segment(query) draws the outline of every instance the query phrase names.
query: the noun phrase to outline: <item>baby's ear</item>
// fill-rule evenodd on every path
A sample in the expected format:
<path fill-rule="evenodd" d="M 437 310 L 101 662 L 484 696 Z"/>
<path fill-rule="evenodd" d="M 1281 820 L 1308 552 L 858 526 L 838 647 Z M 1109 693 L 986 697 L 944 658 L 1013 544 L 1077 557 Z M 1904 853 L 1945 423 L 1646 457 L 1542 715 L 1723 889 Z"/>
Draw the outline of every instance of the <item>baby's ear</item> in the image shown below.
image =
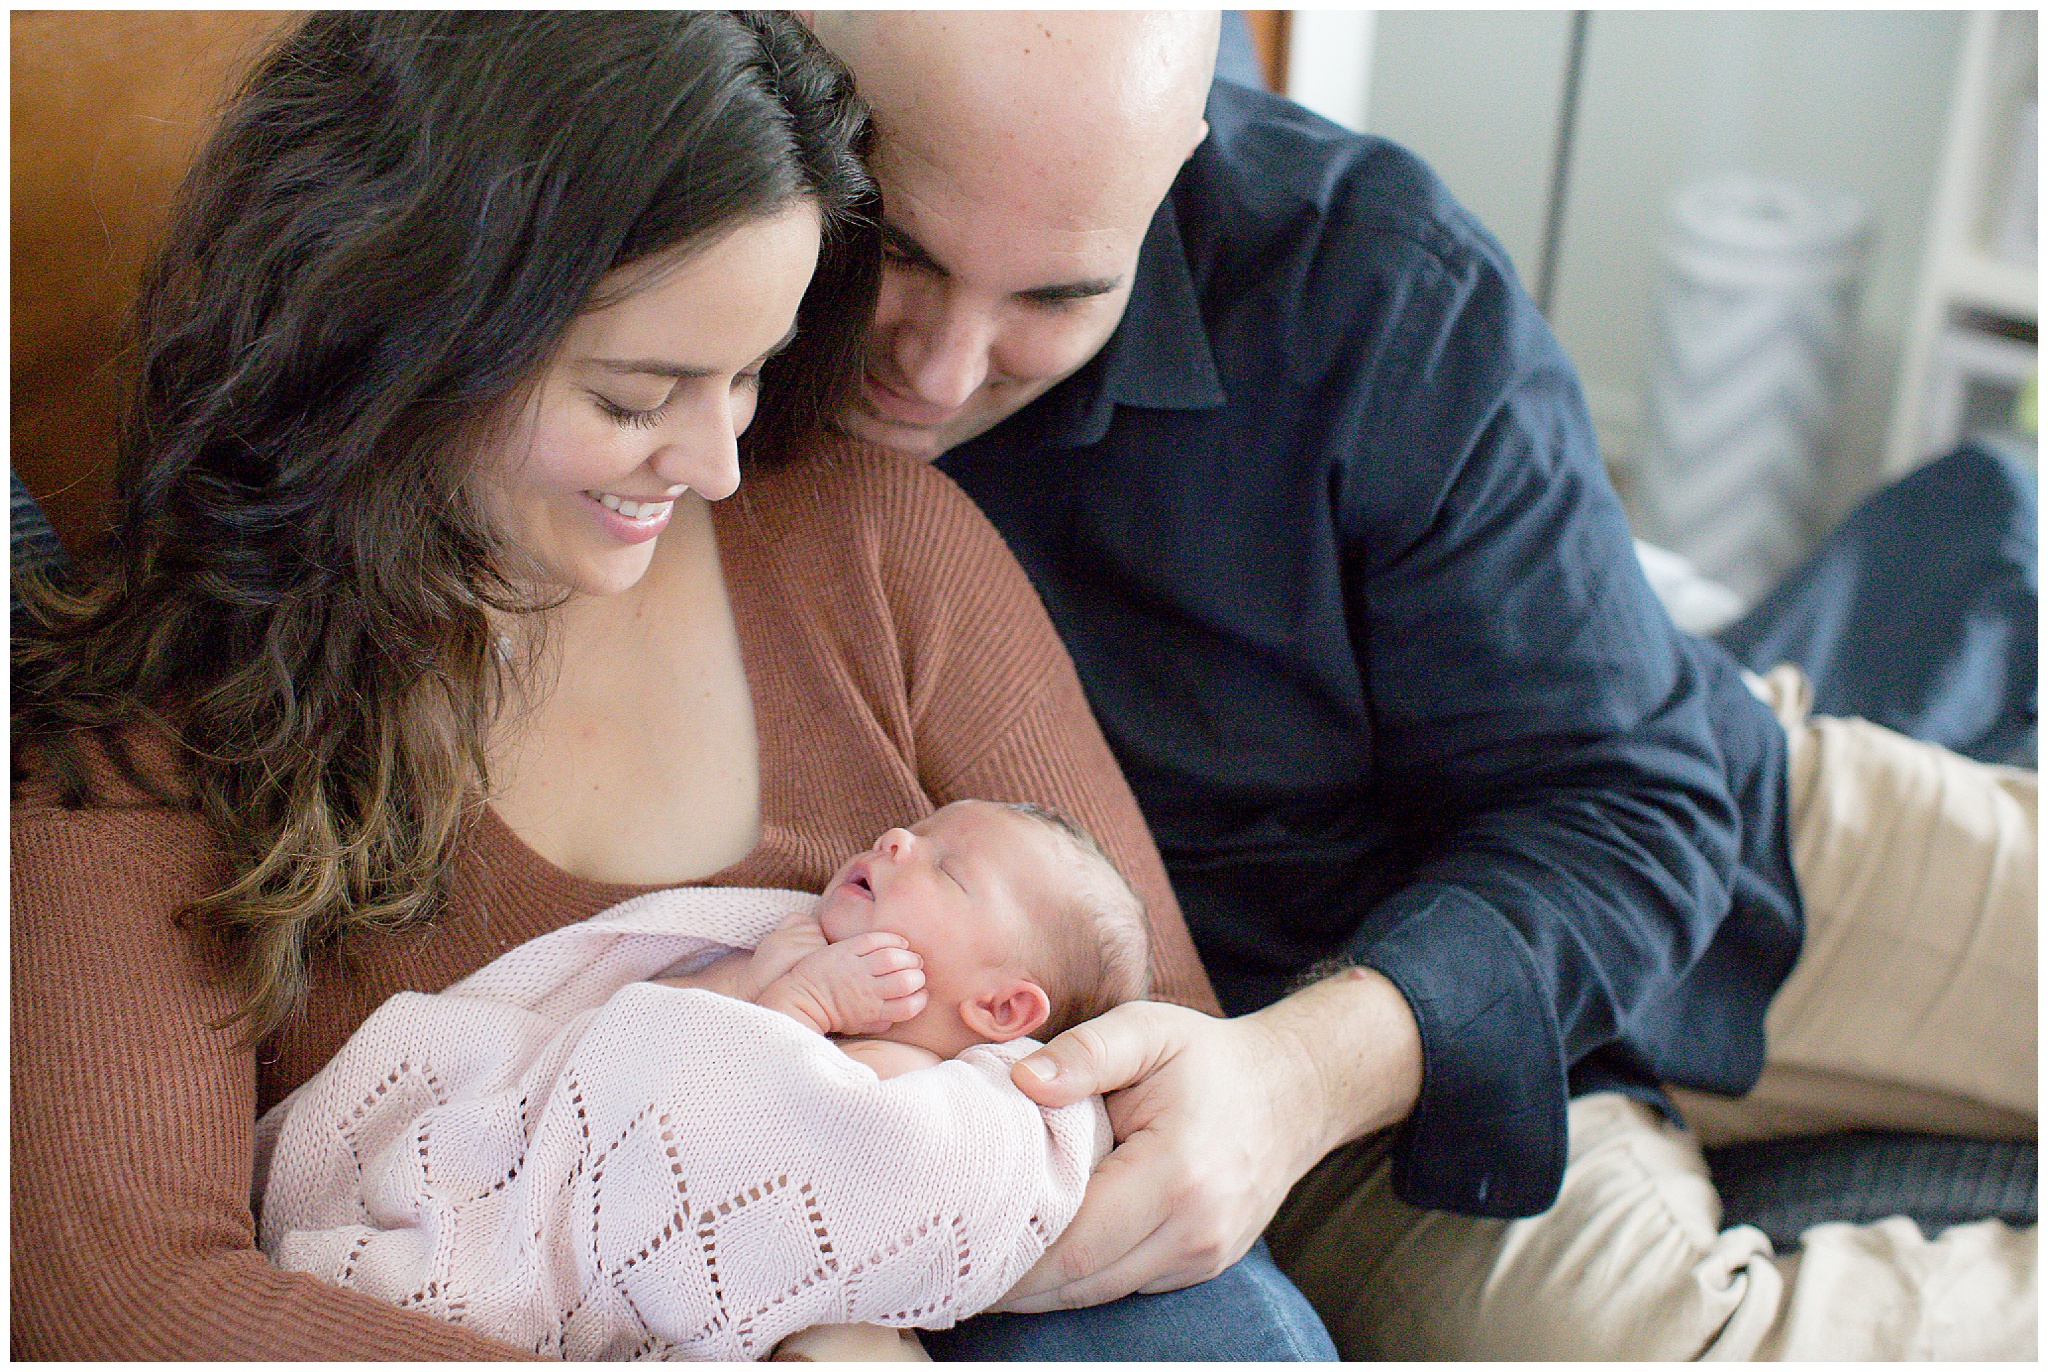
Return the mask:
<path fill-rule="evenodd" d="M 998 983 L 963 1002 L 959 1011 L 968 1028 L 986 1042 L 1004 1042 L 1033 1033 L 1047 1021 L 1051 1009 L 1048 994 L 1035 983 L 1021 976 Z"/>

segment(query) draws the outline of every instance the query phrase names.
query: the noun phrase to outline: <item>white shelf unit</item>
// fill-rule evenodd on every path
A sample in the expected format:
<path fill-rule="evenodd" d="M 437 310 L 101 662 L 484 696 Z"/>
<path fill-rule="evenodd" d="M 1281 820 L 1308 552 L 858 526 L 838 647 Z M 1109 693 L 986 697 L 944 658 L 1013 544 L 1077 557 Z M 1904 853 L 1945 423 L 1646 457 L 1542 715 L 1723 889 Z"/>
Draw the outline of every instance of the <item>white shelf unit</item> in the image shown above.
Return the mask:
<path fill-rule="evenodd" d="M 1992 222 L 1998 214 L 2020 212 L 2023 238 L 2034 239 L 2037 16 L 2034 11 L 1971 11 L 1966 21 L 1922 268 L 1882 465 L 1885 477 L 1898 477 L 1951 446 L 1964 434 L 1954 427 L 1973 407 L 1970 393 L 1974 386 L 2018 389 L 2012 375 L 2019 352 L 2035 355 L 2039 299 L 2037 260 L 2031 240 L 2017 249 L 2024 261 L 2002 254 L 1993 247 L 2003 237 L 2005 254 L 2015 254 L 2013 227 Z M 1975 370 L 1972 359 L 1996 359 L 1997 365 Z"/>

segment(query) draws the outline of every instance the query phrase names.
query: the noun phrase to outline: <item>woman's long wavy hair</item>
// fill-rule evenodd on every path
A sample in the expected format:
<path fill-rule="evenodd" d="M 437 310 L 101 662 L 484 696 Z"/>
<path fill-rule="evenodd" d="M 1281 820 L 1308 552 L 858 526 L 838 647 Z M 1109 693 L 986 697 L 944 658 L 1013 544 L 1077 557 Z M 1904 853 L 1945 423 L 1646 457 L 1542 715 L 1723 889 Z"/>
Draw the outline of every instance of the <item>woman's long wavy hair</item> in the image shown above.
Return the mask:
<path fill-rule="evenodd" d="M 812 198 L 822 209 L 826 240 L 793 346 L 770 363 L 743 454 L 752 462 L 792 450 L 844 399 L 879 276 L 873 185 L 861 162 L 868 122 L 845 71 L 787 14 L 729 13 L 400 13 L 316 14 L 305 21 L 248 77 L 191 171 L 131 319 L 136 385 L 120 442 L 117 525 L 103 555 L 64 586 L 22 582 L 36 625 L 13 638 L 14 786 L 39 773 L 67 806 L 109 802 L 93 785 L 92 748 L 151 798 L 197 810 L 226 843 L 234 878 L 184 916 L 227 940 L 242 978 L 239 1023 L 249 1041 L 271 1034 L 302 1006 L 314 960 L 345 950 L 352 933 L 416 926 L 436 914 L 464 819 L 488 792 L 485 740 L 512 687 L 488 614 L 535 609 L 469 489 L 485 440 L 519 404 L 605 273 Z M 172 741 L 175 775 L 138 759 L 139 735 Z"/>

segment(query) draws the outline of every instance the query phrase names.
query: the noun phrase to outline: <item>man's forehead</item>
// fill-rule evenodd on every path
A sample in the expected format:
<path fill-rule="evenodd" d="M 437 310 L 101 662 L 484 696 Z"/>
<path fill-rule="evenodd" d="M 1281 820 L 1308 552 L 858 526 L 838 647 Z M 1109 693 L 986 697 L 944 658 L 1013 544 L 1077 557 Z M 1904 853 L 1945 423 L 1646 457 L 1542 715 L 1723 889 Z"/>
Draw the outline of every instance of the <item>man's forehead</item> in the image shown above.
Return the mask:
<path fill-rule="evenodd" d="M 1093 196 L 1071 182 L 1062 184 L 1015 173 L 1005 179 L 972 174 L 957 180 L 924 159 L 876 158 L 876 169 L 884 191 L 884 239 L 892 249 L 914 262 L 1004 292 L 1024 292 L 1100 281 L 1113 289 L 1127 280 L 1156 206 L 1119 188 Z"/>
<path fill-rule="evenodd" d="M 1128 180 L 1095 169 L 1063 170 L 1021 151 L 989 157 L 971 146 L 916 138 L 883 139 L 876 146 L 869 159 L 883 192 L 885 214 L 906 229 L 911 221 L 942 236 L 950 229 L 974 226 L 981 232 L 1008 224 L 1044 236 L 1102 234 L 1120 229 L 1128 219 L 1149 220 L 1149 211 L 1127 194 Z"/>
<path fill-rule="evenodd" d="M 1021 103 L 1020 113 L 1045 114 L 1065 107 L 1097 119 L 1119 104 L 1139 113 L 1162 110 L 1192 96 L 1197 107 L 1212 75 L 1219 19 L 1215 11 L 1078 10 L 1048 13 L 993 9 L 977 11 L 817 11 L 812 20 L 814 31 L 853 71 L 869 103 L 890 117 L 938 118 Z"/>
<path fill-rule="evenodd" d="M 883 179 L 938 174 L 990 200 L 1009 182 L 1079 183 L 1082 195 L 1132 180 L 1163 188 L 1192 145 L 1213 67 L 1215 14 L 1082 11 L 1035 15 L 1013 11 L 907 12 L 817 14 L 819 36 L 848 63 L 874 112 L 878 139 L 877 168 Z M 1022 193 L 1040 198 L 1052 192 L 1048 184 L 1023 185 Z"/>

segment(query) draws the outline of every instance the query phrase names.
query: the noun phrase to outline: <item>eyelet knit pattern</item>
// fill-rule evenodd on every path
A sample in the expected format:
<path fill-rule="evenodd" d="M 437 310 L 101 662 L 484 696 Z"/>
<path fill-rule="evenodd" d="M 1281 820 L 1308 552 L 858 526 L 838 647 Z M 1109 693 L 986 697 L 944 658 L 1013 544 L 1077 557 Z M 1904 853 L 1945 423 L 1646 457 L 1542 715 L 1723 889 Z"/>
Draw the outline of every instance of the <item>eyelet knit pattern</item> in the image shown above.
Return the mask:
<path fill-rule="evenodd" d="M 701 888 L 654 892 L 520 946 L 440 994 L 400 993 L 372 1014 L 328 1065 L 265 1115 L 258 1127 L 259 1245 L 278 1263 L 553 1357 L 756 1360 L 798 1328 L 857 1321 L 941 1329 L 988 1306 L 1021 1277 L 1073 1215 L 1111 1133 L 1100 1099 L 1044 1111 L 1015 1090 L 1008 1069 L 1035 1044 L 978 1045 L 950 1062 L 885 1081 L 788 1016 L 709 992 L 651 985 L 645 979 L 681 961 L 702 962 L 758 938 L 816 897 L 791 891 Z"/>

